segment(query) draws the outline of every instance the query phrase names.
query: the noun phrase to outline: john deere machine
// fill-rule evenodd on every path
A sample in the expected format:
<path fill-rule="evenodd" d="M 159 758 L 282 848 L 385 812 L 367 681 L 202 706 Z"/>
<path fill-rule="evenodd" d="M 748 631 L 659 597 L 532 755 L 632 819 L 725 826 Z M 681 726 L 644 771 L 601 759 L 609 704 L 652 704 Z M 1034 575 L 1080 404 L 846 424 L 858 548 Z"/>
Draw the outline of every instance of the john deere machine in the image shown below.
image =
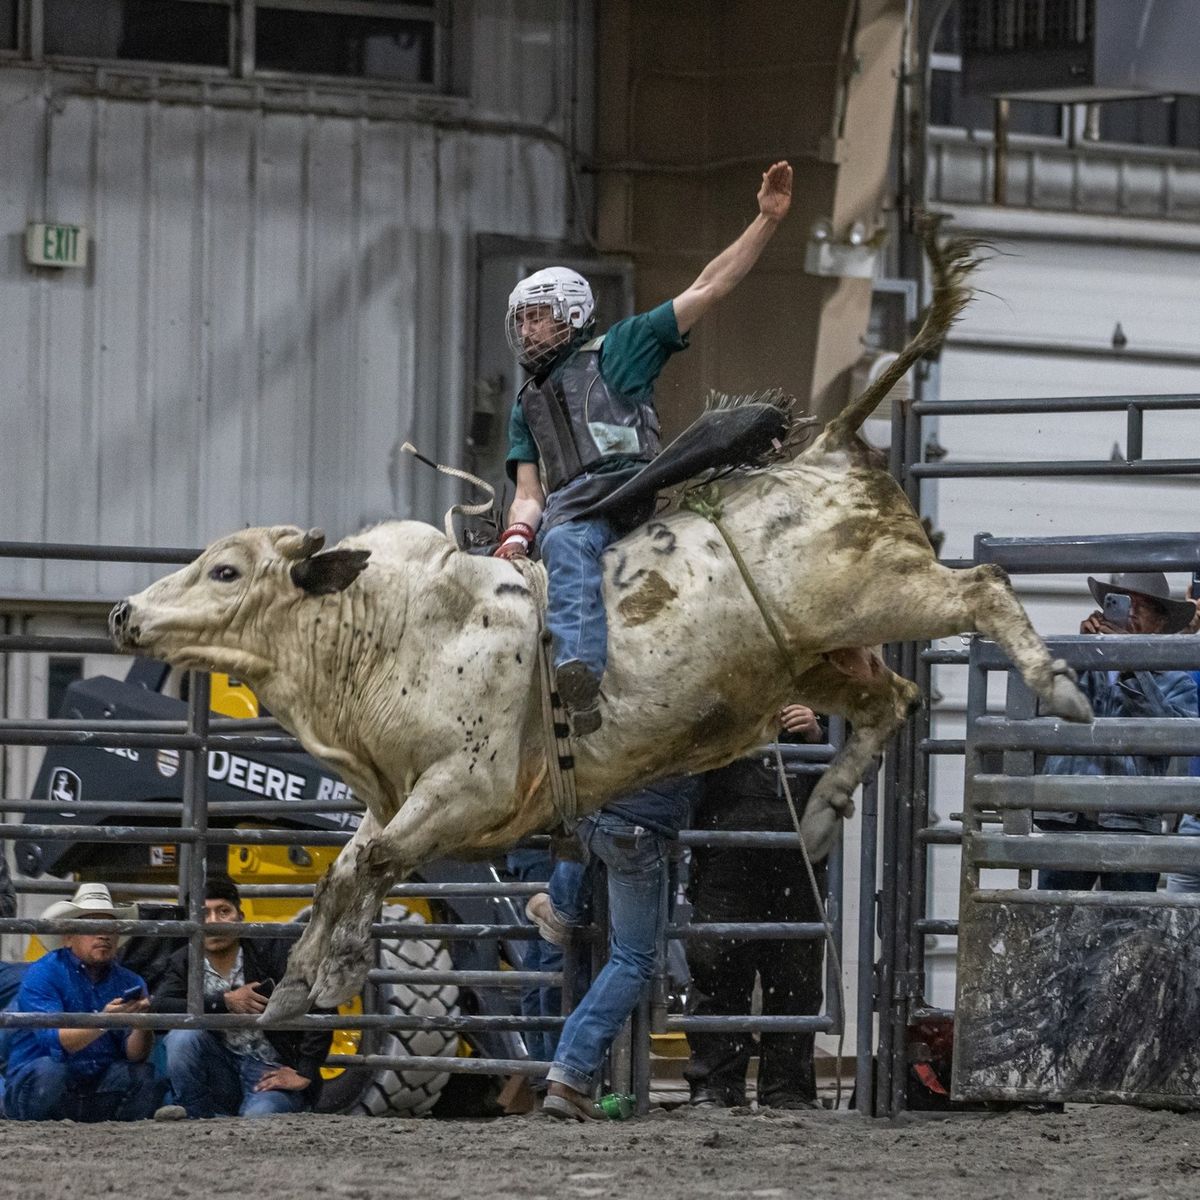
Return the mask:
<path fill-rule="evenodd" d="M 51 746 L 33 789 L 35 798 L 55 800 L 60 811 L 36 814 L 37 823 L 170 825 L 158 814 L 144 819 L 71 807 L 81 802 L 146 803 L 181 800 L 183 770 L 176 750 Z M 237 884 L 315 884 L 336 854 L 337 847 L 305 845 L 305 831 L 353 829 L 359 820 L 353 812 L 303 812 L 260 820 L 209 815 L 209 827 L 267 827 L 295 829 L 295 841 L 284 846 L 241 844 L 209 848 L 209 869 L 225 869 Z M 106 883 L 119 895 L 121 884 L 178 883 L 178 845 L 22 840 L 14 844 L 17 869 L 27 877 L 49 875 Z M 349 795 L 345 783 L 307 754 L 212 750 L 207 757 L 209 802 L 329 800 L 332 807 Z M 323 1111 L 381 1115 L 427 1113 L 469 1087 L 478 1106 L 478 1080 L 431 1072 L 324 1068 Z M 178 693 L 183 676 L 163 664 L 137 659 L 123 681 L 101 675 L 71 684 L 58 716 L 94 720 L 183 720 L 188 706 Z M 332 1053 L 441 1056 L 475 1052 L 502 1059 L 526 1056 L 518 1034 L 499 1032 L 473 1036 L 468 1043 L 449 1031 L 346 1031 L 336 1033 Z M 522 944 L 410 938 L 377 941 L 377 965 L 392 970 L 495 970 L 520 963 Z M 495 989 L 466 989 L 447 984 L 373 984 L 365 994 L 370 1011 L 442 1015 L 466 1012 L 500 1013 L 511 1011 L 513 994 Z M 411 929 L 424 923 L 517 923 L 518 912 L 513 900 L 468 897 L 432 901 L 407 899 L 386 905 L 382 918 Z M 226 676 L 213 674 L 211 707 L 215 714 L 237 718 L 261 715 L 253 691 Z M 244 897 L 243 907 L 247 921 L 290 921 L 302 917 L 309 901 L 302 898 Z M 426 882 L 497 881 L 500 873 L 490 865 L 442 861 L 421 873 Z M 125 948 L 150 982 L 173 946 L 158 938 Z M 340 1011 L 362 1012 L 364 997 L 359 997 Z M 29 956 L 44 952 L 33 938 Z"/>

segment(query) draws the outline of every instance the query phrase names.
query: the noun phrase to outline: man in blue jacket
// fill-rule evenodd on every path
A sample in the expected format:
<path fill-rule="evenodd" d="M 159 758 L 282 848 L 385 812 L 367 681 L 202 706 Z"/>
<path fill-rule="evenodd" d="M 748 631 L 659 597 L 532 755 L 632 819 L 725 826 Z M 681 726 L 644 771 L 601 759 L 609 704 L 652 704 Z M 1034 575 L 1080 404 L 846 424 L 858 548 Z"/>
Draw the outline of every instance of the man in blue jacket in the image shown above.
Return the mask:
<path fill-rule="evenodd" d="M 549 267 L 520 282 L 509 297 L 507 328 L 510 345 L 530 375 L 511 414 L 507 468 L 517 490 L 496 555 L 505 558 L 525 557 L 537 537 L 548 574 L 547 628 L 552 636 L 556 686 L 577 737 L 595 731 L 600 726 L 599 693 L 607 659 L 607 635 L 600 560 L 605 549 L 649 514 L 632 514 L 628 521 L 581 516 L 589 507 L 619 488 L 659 452 L 659 423 L 653 400 L 654 383 L 672 354 L 686 347 L 689 330 L 752 269 L 791 205 L 792 167 L 780 161 L 764 172 L 757 198 L 759 213 L 736 240 L 712 260 L 685 291 L 648 312 L 621 320 L 600 338 L 593 337 L 595 299 L 585 278 L 565 267 Z"/>
<path fill-rule="evenodd" d="M 1197 711 L 1197 685 L 1188 671 L 1089 671 L 1081 674 L 1079 682 L 1097 717 L 1193 717 Z M 1089 577 L 1089 589 L 1103 610 L 1108 595 L 1129 597 L 1129 614 L 1122 625 L 1113 625 L 1101 611 L 1095 611 L 1081 623 L 1081 634 L 1168 634 L 1182 631 L 1196 613 L 1191 601 L 1171 599 L 1166 577 L 1161 572 L 1117 574 L 1108 585 Z M 1042 774 L 1132 776 L 1165 776 L 1170 767 L 1170 756 L 1147 755 L 1049 755 L 1042 768 Z M 1161 833 L 1161 817 L 1152 813 L 1101 812 L 1094 817 L 1084 813 L 1040 812 L 1034 814 L 1039 827 L 1048 831 Z M 1091 890 L 1097 882 L 1106 891 L 1155 891 L 1159 881 L 1157 872 L 1109 872 L 1052 869 L 1039 871 L 1039 890 Z"/>
<path fill-rule="evenodd" d="M 5 1095 L 6 1116 L 19 1120 L 129 1121 L 151 1117 L 160 1104 L 167 1086 L 147 1061 L 155 1034 L 149 1029 L 45 1028 L 19 1030 L 13 1037 L 8 1062 Z M 78 919 L 80 931 L 60 938 L 50 934 L 43 940 L 55 947 L 27 969 L 14 1008 L 21 1012 L 135 1014 L 150 1009 L 146 987 L 142 978 L 115 961 L 119 937 L 113 933 L 86 933 L 87 918 L 115 919 L 118 915 L 106 885 L 82 884 L 71 900 L 52 904 L 43 915 L 49 919 Z"/>

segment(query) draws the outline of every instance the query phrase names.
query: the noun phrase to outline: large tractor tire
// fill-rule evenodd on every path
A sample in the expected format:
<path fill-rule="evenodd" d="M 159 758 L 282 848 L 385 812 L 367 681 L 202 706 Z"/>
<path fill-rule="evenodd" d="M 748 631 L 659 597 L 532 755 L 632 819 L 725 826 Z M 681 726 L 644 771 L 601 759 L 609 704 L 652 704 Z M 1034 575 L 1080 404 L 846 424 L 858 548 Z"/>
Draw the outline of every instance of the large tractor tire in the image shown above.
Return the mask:
<path fill-rule="evenodd" d="M 348 1068 L 324 1082 L 317 1110 L 324 1112 L 380 1116 L 421 1116 L 431 1111 L 449 1078 L 448 1072 L 411 1071 L 384 1069 Z M 383 983 L 374 986 L 376 1011 L 395 1015 L 448 1016 L 458 1013 L 458 988 L 451 984 L 423 984 Z M 458 1034 L 444 1030 L 399 1030 L 365 1029 L 358 1047 L 360 1053 L 402 1057 L 407 1055 L 453 1057 L 458 1049 Z M 453 968 L 452 958 L 441 941 L 427 939 L 377 940 L 376 964 L 379 969 L 399 971 L 427 970 L 444 972 Z M 424 924 L 423 917 L 398 905 L 384 907 L 381 920 L 408 926 Z M 358 1000 L 347 1008 L 359 1011 Z M 335 1053 L 340 1050 L 335 1037 Z"/>

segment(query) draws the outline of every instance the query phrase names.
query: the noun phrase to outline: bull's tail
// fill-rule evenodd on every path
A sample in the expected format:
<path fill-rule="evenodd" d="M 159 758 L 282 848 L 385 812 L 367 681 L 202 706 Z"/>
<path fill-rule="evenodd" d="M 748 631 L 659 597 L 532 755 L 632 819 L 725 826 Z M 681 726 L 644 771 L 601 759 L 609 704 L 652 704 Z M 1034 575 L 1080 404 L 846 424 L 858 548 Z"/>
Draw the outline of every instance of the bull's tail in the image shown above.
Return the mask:
<path fill-rule="evenodd" d="M 973 295 L 967 279 L 978 264 L 976 252 L 981 243 L 976 239 L 958 234 L 940 239 L 937 233 L 944 216 L 925 214 L 919 218 L 919 230 L 932 266 L 933 278 L 933 299 L 926 311 L 920 329 L 878 379 L 827 424 L 817 444 L 824 449 L 833 449 L 846 443 L 914 363 L 940 346 L 948 331 Z"/>

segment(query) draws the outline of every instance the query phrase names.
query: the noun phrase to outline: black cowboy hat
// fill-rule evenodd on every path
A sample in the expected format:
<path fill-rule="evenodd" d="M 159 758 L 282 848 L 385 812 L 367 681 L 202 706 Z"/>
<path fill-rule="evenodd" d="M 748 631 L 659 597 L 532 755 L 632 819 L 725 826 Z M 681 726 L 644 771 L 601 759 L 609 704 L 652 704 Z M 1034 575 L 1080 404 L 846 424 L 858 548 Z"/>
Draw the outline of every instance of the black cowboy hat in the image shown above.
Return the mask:
<path fill-rule="evenodd" d="M 1124 573 L 1113 575 L 1110 583 L 1103 583 L 1092 577 L 1088 577 L 1088 586 L 1098 605 L 1103 608 L 1105 595 L 1113 592 L 1128 595 L 1138 595 L 1152 600 L 1162 607 L 1167 617 L 1162 633 L 1178 633 L 1189 624 L 1195 615 L 1196 609 L 1191 601 L 1171 599 L 1167 578 L 1162 572 L 1145 572 L 1141 573 Z"/>

